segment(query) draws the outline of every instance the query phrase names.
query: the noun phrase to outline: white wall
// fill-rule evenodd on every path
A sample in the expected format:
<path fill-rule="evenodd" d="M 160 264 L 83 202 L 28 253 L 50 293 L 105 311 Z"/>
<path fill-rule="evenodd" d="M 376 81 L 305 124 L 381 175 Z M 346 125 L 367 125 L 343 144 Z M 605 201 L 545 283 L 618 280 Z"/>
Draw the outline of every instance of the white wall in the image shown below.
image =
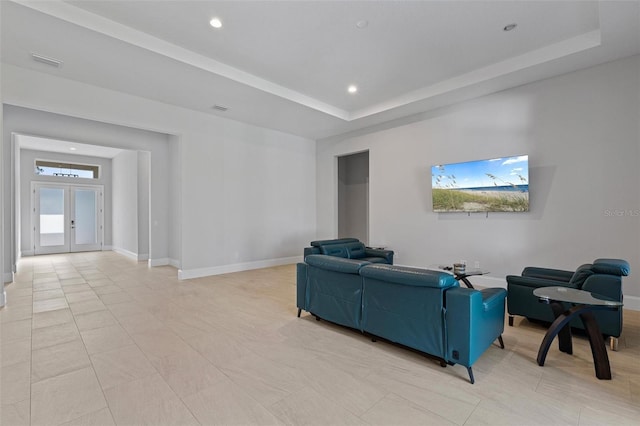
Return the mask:
<path fill-rule="evenodd" d="M 98 185 L 104 185 L 103 199 L 104 207 L 104 238 L 103 243 L 106 247 L 112 244 L 112 218 L 111 213 L 112 193 L 111 184 L 112 176 L 111 159 L 76 155 L 67 155 L 59 153 L 20 149 L 20 192 L 19 196 L 20 204 L 20 250 L 23 255 L 33 255 L 34 242 L 31 204 L 32 204 L 31 183 L 35 181 L 39 182 L 73 184 Z M 34 175 L 35 159 L 56 161 L 80 164 L 100 165 L 100 175 L 98 179 L 83 179 Z"/>
<path fill-rule="evenodd" d="M 632 276 L 624 280 L 624 295 L 640 297 L 640 195 L 640 137 L 638 123 L 640 104 L 640 57 L 636 56 L 512 89 L 436 111 L 409 118 L 393 126 L 387 125 L 351 136 L 318 141 L 317 175 L 318 239 L 336 235 L 336 156 L 366 150 L 370 151 L 370 240 L 396 250 L 398 264 L 426 266 L 459 260 L 478 261 L 491 272 L 492 284 L 505 286 L 504 275 L 520 273 L 527 264 L 570 269 L 599 257 L 624 258 L 632 264 Z M 530 154 L 530 213 L 455 214 L 432 213 L 430 166 L 437 164 L 515 155 Z"/>
<path fill-rule="evenodd" d="M 125 150 L 112 159 L 112 168 L 113 176 L 112 180 L 113 194 L 113 250 L 137 259 L 139 254 L 138 211 L 138 151 Z"/>
<path fill-rule="evenodd" d="M 139 129 L 147 129 L 175 136 L 179 139 L 179 156 L 166 157 L 164 165 L 157 170 L 158 159 L 153 146 L 143 149 L 151 152 L 152 169 L 151 174 L 151 254 L 153 258 L 158 238 L 164 238 L 167 261 L 170 253 L 180 252 L 181 277 L 185 278 L 281 263 L 292 263 L 300 258 L 302 248 L 315 238 L 315 141 L 141 98 L 9 65 L 3 63 L 2 82 L 5 103 Z M 157 208 L 158 196 L 153 187 L 163 187 L 167 193 L 176 186 L 168 178 L 178 172 L 180 194 L 171 197 L 171 203 L 179 203 L 177 213 L 167 201 L 164 209 Z M 168 242 L 175 228 L 180 227 L 179 247 L 168 248 Z M 114 146 L 131 149 L 130 140 L 124 139 Z M 166 220 L 170 218 L 179 222 L 167 226 Z"/>

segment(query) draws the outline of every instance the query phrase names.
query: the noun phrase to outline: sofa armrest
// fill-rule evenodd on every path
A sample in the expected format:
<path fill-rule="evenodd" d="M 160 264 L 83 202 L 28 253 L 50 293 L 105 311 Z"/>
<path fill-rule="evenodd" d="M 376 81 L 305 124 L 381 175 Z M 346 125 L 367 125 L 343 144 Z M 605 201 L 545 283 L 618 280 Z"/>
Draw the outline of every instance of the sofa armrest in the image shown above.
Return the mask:
<path fill-rule="evenodd" d="M 587 291 L 603 296 L 611 298 L 618 301 L 622 301 L 623 297 L 622 290 L 622 281 L 619 276 L 609 275 L 594 275 L 586 279 L 581 289 Z"/>
<path fill-rule="evenodd" d="M 511 286 L 516 285 L 524 287 L 538 288 L 541 287 L 558 286 L 574 288 L 577 288 L 577 286 L 566 281 L 556 280 L 541 278 L 526 276 L 508 275 L 506 278 L 508 288 Z"/>
<path fill-rule="evenodd" d="M 535 278 L 540 278 L 558 281 L 562 281 L 569 282 L 575 272 L 569 271 L 563 270 L 546 268 L 534 267 L 526 267 L 523 271 L 521 275 L 523 276 Z"/>
<path fill-rule="evenodd" d="M 365 255 L 368 257 L 381 257 L 385 259 L 386 263 L 391 264 L 393 264 L 393 261 L 394 251 L 391 250 L 377 249 L 366 247 L 365 250 Z"/>
<path fill-rule="evenodd" d="M 490 288 L 479 291 L 474 289 L 458 287 L 447 290 L 445 294 L 446 308 L 447 361 L 469 367 L 479 358 L 504 331 L 505 300 L 507 293 L 505 289 L 499 288 Z"/>

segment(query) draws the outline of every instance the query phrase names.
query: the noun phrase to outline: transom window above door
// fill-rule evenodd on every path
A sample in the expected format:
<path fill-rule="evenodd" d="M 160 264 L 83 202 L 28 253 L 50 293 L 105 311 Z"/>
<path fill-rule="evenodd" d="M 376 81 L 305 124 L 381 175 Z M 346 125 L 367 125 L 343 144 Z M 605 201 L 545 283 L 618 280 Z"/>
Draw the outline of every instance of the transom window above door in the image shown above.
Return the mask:
<path fill-rule="evenodd" d="M 43 176 L 66 177 L 76 178 L 97 179 L 99 178 L 99 165 L 78 164 L 41 160 L 35 160 L 35 174 Z"/>

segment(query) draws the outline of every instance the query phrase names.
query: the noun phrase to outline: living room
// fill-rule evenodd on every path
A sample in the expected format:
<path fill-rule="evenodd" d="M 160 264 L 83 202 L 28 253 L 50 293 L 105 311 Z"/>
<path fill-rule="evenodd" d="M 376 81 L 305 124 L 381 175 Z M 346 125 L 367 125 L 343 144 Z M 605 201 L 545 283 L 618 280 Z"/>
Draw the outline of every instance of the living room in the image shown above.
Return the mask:
<path fill-rule="evenodd" d="M 61 7 L 3 2 L 0 8 L 3 23 L 2 102 L 2 271 L 5 282 L 14 281 L 19 272 L 20 252 L 15 170 L 15 135 L 32 135 L 87 144 L 151 152 L 149 264 L 175 274 L 173 285 L 187 285 L 233 273 L 259 281 L 258 268 L 285 268 L 291 283 L 295 280 L 292 264 L 302 260 L 302 250 L 312 240 L 338 237 L 337 157 L 362 152 L 369 152 L 369 244 L 395 250 L 395 264 L 423 267 L 466 260 L 468 265 L 477 263 L 491 272 L 473 281 L 480 286 L 506 288 L 505 276 L 531 265 L 571 269 L 600 257 L 627 259 L 633 273 L 623 281 L 625 311 L 640 311 L 640 286 L 635 279 L 640 253 L 640 173 L 636 165 L 640 158 L 640 41 L 616 47 L 610 59 L 569 69 L 554 63 L 528 82 L 515 77 L 503 87 L 489 79 L 477 85 L 455 89 L 444 102 L 435 94 L 424 104 L 393 111 L 379 122 L 367 117 L 353 125 L 333 116 L 318 118 L 315 113 L 269 93 L 246 109 L 234 104 L 227 113 L 207 111 L 216 100 L 208 99 L 199 110 L 167 101 L 179 90 L 166 82 L 166 92 L 150 98 L 137 93 L 146 78 L 132 71 L 146 59 L 159 69 L 166 68 L 181 80 L 180 89 L 196 98 L 202 89 L 191 83 L 203 69 L 182 69 L 174 60 L 112 38 L 83 24 L 68 23 L 89 16 L 65 3 Z M 515 155 L 529 155 L 530 201 L 529 212 L 468 214 L 432 212 L 430 167 L 441 164 Z M 33 50 L 54 56 L 76 49 L 79 55 L 97 50 L 95 81 L 86 80 L 69 55 L 61 68 L 51 69 L 29 57 Z M 519 332 L 531 337 L 529 345 L 537 346 L 545 330 L 517 326 L 507 331 L 506 346 Z M 637 371 L 613 362 L 611 369 L 630 373 L 629 400 L 638 404 Z M 624 2 L 617 6 L 627 9 L 637 35 L 638 2 Z M 119 77 L 131 73 L 128 90 L 111 86 L 109 73 Z M 152 133 L 162 146 L 154 156 L 154 141 L 133 140 L 137 131 Z M 352 336 L 340 328 L 304 322 L 339 335 L 340 341 Z M 601 4 L 603 26 L 614 5 Z M 279 107 L 271 123 L 267 118 L 266 104 Z M 638 322 L 630 322 L 628 332 L 639 334 Z M 619 353 L 637 353 L 637 342 Z M 43 25 L 42 32 L 16 28 Z M 579 380 L 596 379 L 589 369 Z M 295 315 L 295 298 L 291 295 L 291 321 Z M 456 386 L 447 390 L 454 398 Z M 232 278 L 240 287 L 243 278 Z"/>

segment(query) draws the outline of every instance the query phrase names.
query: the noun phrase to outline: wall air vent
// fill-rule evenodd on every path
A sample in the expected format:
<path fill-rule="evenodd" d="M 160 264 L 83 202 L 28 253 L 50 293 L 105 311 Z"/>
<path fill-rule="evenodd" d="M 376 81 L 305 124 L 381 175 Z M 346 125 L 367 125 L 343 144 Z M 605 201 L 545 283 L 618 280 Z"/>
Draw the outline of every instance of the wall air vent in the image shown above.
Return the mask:
<path fill-rule="evenodd" d="M 39 62 L 52 66 L 57 67 L 61 67 L 63 63 L 63 61 L 52 58 L 42 55 L 35 53 L 31 53 L 32 58 L 36 61 Z"/>
<path fill-rule="evenodd" d="M 212 105 L 212 109 L 217 110 L 222 112 L 226 112 L 229 108 L 221 105 L 217 105 L 217 104 L 213 106 Z"/>

